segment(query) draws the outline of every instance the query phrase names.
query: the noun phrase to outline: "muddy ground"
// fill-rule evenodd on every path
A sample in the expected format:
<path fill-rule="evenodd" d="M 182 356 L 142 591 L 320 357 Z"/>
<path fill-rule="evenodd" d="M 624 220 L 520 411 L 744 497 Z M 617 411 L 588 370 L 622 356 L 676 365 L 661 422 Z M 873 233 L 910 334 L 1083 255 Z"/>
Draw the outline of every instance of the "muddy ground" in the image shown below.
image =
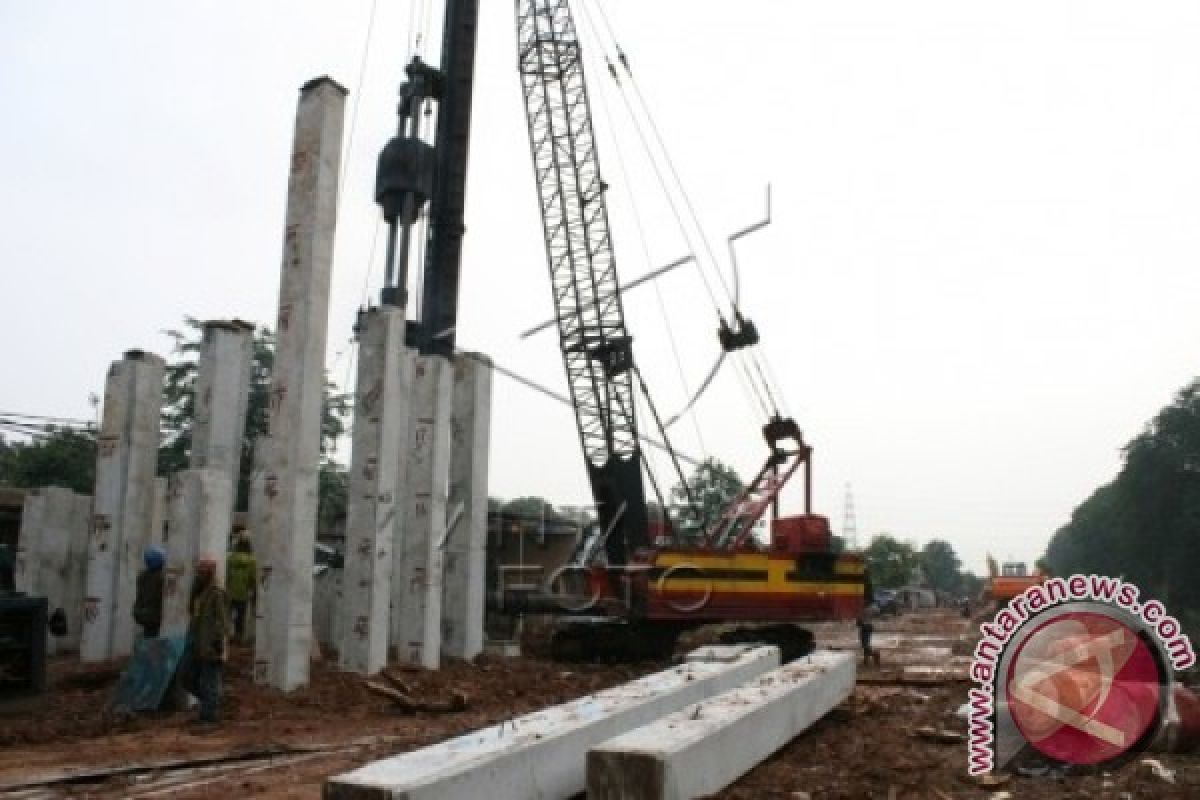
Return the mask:
<path fill-rule="evenodd" d="M 469 703 L 464 711 L 405 713 L 366 689 L 361 678 L 340 673 L 327 661 L 315 662 L 311 687 L 289 695 L 255 687 L 250 679 L 249 651 L 241 650 L 230 663 L 224 725 L 214 733 L 193 729 L 187 711 L 126 718 L 114 717 L 106 708 L 118 675 L 118 665 L 82 667 L 65 658 L 51 661 L 51 692 L 25 708 L 0 712 L 0 788 L 0 798 L 35 800 L 58 798 L 216 797 L 318 798 L 323 779 L 380 757 L 402 752 L 632 679 L 666 665 L 562 665 L 542 658 L 484 659 L 477 665 L 453 663 L 438 673 L 402 672 L 412 697 L 439 701 L 463 692 Z M 949 612 L 913 613 L 881 622 L 876 640 L 883 654 L 882 668 L 860 669 L 860 683 L 852 699 L 716 797 L 728 800 L 827 798 L 955 798 L 1200 798 L 1200 757 L 1154 756 L 1172 775 L 1172 785 L 1137 760 L 1110 775 L 1052 778 L 1014 775 L 997 787 L 980 787 L 965 777 L 966 745 L 927 740 L 914 732 L 923 726 L 945 731 L 965 731 L 965 722 L 953 713 L 965 701 L 968 684 L 952 678 L 963 673 L 971 642 L 966 621 Z M 852 624 L 816 626 L 820 645 L 852 650 L 858 641 Z"/>

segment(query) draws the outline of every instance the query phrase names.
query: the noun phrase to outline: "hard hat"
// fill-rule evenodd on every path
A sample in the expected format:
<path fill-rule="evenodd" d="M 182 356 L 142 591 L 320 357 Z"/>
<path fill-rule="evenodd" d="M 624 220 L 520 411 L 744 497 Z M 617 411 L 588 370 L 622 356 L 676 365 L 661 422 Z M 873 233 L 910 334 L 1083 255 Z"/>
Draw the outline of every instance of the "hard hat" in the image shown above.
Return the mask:
<path fill-rule="evenodd" d="M 161 569 L 165 565 L 166 554 L 163 548 L 157 545 L 151 545 L 145 548 L 143 555 L 145 565 L 148 569 L 153 570 Z"/>
<path fill-rule="evenodd" d="M 196 570 L 199 574 L 203 572 L 212 573 L 216 571 L 216 559 L 209 555 L 203 555 L 197 561 L 196 566 Z"/>

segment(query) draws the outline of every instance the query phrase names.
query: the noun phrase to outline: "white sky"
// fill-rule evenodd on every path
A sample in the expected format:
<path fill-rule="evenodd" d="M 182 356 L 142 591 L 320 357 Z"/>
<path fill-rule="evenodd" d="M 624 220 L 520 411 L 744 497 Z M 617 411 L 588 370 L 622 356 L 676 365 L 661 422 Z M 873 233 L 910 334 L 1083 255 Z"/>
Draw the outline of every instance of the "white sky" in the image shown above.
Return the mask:
<path fill-rule="evenodd" d="M 1032 560 L 1079 501 L 1116 473 L 1121 446 L 1196 372 L 1200 225 L 1200 5 L 1189 2 L 859 2 L 609 0 L 605 4 L 713 242 L 762 216 L 764 184 L 774 184 L 774 224 L 740 249 L 745 309 L 758 325 L 788 405 L 816 449 L 816 508 L 840 528 L 845 483 L 853 482 L 861 538 L 883 530 L 916 542 L 945 537 L 978 572 L 986 552 Z M 1 410 L 86 418 L 109 362 L 131 346 L 166 353 L 164 330 L 188 315 L 274 321 L 288 157 L 297 88 L 325 72 L 349 87 L 358 116 L 347 160 L 335 266 L 329 361 L 339 383 L 348 377 L 350 326 L 365 285 L 377 293 L 381 256 L 366 270 L 377 213 L 371 199 L 375 156 L 394 127 L 394 93 L 410 49 L 410 2 L 380 1 L 363 86 L 357 83 L 370 2 L 0 2 L 0 154 L 0 261 L 3 271 Z M 482 4 L 459 342 L 545 383 L 564 385 L 553 335 L 522 343 L 516 335 L 552 311 L 514 56 L 512 2 Z M 559 503 L 585 502 L 587 490 L 570 412 L 501 377 L 496 382 L 492 494 L 541 494 Z M 635 152 L 627 120 L 603 118 L 625 153 L 633 183 L 625 184 L 608 134 L 599 153 L 613 191 L 613 235 L 627 281 L 648 268 L 624 196 L 632 187 L 647 221 L 647 249 L 655 266 L 686 252 Z M 732 371 L 698 409 L 702 446 L 690 422 L 680 423 L 677 445 L 692 454 L 710 453 L 752 474 L 764 449 Z M 694 272 L 680 271 L 660 284 L 693 386 L 715 355 L 714 319 Z M 677 410 L 683 395 L 652 288 L 627 300 L 640 361 L 665 412 Z M 592 70 L 593 108 L 621 108 L 610 82 Z"/>

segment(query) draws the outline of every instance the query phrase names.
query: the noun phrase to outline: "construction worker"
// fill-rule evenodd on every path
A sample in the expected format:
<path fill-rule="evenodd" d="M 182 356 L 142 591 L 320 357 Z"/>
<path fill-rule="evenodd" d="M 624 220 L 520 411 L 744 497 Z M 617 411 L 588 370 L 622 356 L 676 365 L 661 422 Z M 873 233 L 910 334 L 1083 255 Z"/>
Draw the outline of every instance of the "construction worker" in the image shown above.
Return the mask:
<path fill-rule="evenodd" d="M 202 556 L 197 562 L 189 604 L 189 621 L 187 644 L 191 664 L 192 688 L 199 701 L 199 724 L 217 725 L 221 693 L 222 672 L 228 651 L 227 641 L 230 631 L 230 626 L 225 593 L 218 583 L 216 575 L 216 560 L 210 556 Z"/>
<path fill-rule="evenodd" d="M 135 623 L 139 625 L 145 638 L 156 638 L 159 634 L 162 621 L 165 551 L 157 545 L 150 545 L 143 552 L 144 569 L 138 574 L 136 581 L 136 590 L 133 608 L 133 616 Z"/>
<path fill-rule="evenodd" d="M 878 667 L 880 663 L 879 653 L 872 648 L 872 638 L 874 627 L 873 621 L 878 614 L 878 607 L 875 600 L 873 584 L 868 573 L 864 570 L 864 588 L 863 607 L 856 621 L 859 632 L 860 642 L 863 651 L 864 667 L 873 660 Z"/>
<path fill-rule="evenodd" d="M 238 538 L 227 562 L 226 581 L 234 632 L 235 640 L 241 642 L 245 640 L 245 622 L 249 605 L 254 601 L 257 578 L 256 562 L 248 536 L 243 532 Z"/>

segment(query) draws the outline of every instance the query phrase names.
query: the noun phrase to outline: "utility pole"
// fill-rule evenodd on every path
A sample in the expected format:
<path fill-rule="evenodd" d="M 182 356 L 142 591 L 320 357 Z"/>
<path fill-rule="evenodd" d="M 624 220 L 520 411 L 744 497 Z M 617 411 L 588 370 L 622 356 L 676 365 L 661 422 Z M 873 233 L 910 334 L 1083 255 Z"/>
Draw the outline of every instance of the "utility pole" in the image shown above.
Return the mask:
<path fill-rule="evenodd" d="M 843 521 L 841 534 L 847 549 L 853 551 L 858 550 L 856 518 L 853 494 L 851 484 L 847 482 L 845 488 Z"/>

